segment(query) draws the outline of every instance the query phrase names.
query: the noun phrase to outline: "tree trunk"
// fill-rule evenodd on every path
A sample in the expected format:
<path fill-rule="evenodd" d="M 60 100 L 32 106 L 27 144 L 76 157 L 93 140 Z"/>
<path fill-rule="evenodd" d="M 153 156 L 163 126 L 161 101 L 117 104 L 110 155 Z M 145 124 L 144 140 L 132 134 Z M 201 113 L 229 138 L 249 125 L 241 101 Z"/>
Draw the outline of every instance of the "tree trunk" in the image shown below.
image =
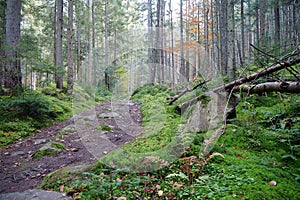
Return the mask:
<path fill-rule="evenodd" d="M 155 28 L 156 33 L 155 44 L 155 63 L 156 67 L 155 68 L 157 73 L 158 83 L 161 83 L 161 66 L 160 61 L 161 57 L 160 56 L 162 48 L 161 47 L 161 0 L 157 0 L 156 24 L 156 30 Z"/>
<path fill-rule="evenodd" d="M 19 0 L 8 0 L 7 2 L 6 21 L 6 49 L 5 53 L 6 57 L 5 80 L 5 84 L 4 82 L 5 87 L 10 89 L 14 89 L 21 86 L 22 85 L 21 80 L 22 79 L 20 63 L 20 59 L 19 55 L 20 51 L 19 47 L 20 37 L 20 33 L 21 11 L 21 1 Z"/>
<path fill-rule="evenodd" d="M 81 11 L 79 10 L 82 9 L 78 6 L 77 5 L 79 4 L 75 4 L 76 14 L 77 23 L 76 24 L 76 32 L 77 44 L 76 61 L 76 66 L 75 75 L 76 79 L 79 79 L 79 74 L 81 70 L 81 28 L 80 15 Z"/>
<path fill-rule="evenodd" d="M 247 27 L 248 25 L 247 29 L 248 33 L 247 48 L 247 57 L 248 59 L 246 60 L 249 60 L 249 58 L 251 55 L 251 51 L 250 44 L 253 43 L 252 40 L 252 25 L 251 8 L 250 10 L 251 6 L 251 1 L 248 1 L 247 8 L 248 6 L 248 11 L 247 15 L 248 13 Z"/>
<path fill-rule="evenodd" d="M 207 0 L 203 0 L 203 9 L 204 25 L 204 46 L 206 55 L 209 55 L 208 38 L 208 15 L 209 11 L 207 3 Z"/>
<path fill-rule="evenodd" d="M 296 93 L 300 93 L 300 83 L 298 82 L 265 82 L 267 83 L 263 83 L 255 85 L 241 85 L 233 88 L 233 92 L 245 92 L 250 94 L 254 93 L 273 92 L 281 92 Z"/>
<path fill-rule="evenodd" d="M 234 80 L 236 77 L 236 69 L 235 42 L 235 28 L 234 9 L 234 0 L 229 0 L 228 3 L 228 69 L 228 76 L 230 81 Z"/>
<path fill-rule="evenodd" d="M 0 3 L 0 95 L 4 94 L 3 93 L 4 78 L 5 60 L 5 49 L 4 51 L 5 43 L 5 27 L 6 23 L 5 18 L 6 2 L 5 0 L 1 0 Z"/>
<path fill-rule="evenodd" d="M 93 67 L 94 69 L 93 62 L 93 0 L 89 0 L 88 2 L 89 12 L 89 19 L 88 17 L 89 25 L 89 37 L 88 35 L 89 41 L 89 46 L 88 63 L 88 78 L 87 82 L 90 84 L 94 83 L 93 82 Z M 105 10 L 105 20 L 107 19 L 106 15 L 107 13 Z M 107 62 L 106 65 L 107 67 Z M 106 7 L 106 4 L 105 5 Z M 106 25 L 106 22 L 105 23 Z"/>
<path fill-rule="evenodd" d="M 186 19 L 186 23 L 185 42 L 188 43 L 190 39 L 189 38 L 189 34 L 190 26 L 188 17 L 189 13 L 190 5 L 190 0 L 187 0 L 186 3 L 186 15 L 187 15 Z M 189 55 L 190 57 L 189 47 L 187 47 L 186 50 L 185 61 L 186 59 L 185 72 L 185 78 L 188 83 L 190 80 L 190 70 Z"/>
<path fill-rule="evenodd" d="M 256 19 L 255 23 L 256 27 L 255 28 L 256 37 L 256 41 L 255 41 L 257 45 L 261 44 L 259 43 L 260 39 L 260 29 L 259 18 L 260 20 L 259 13 L 259 0 L 256 0 L 255 3 L 255 16 L 256 14 L 255 19 Z"/>
<path fill-rule="evenodd" d="M 299 11 L 299 7 L 300 5 L 299 1 L 295 0 L 294 1 L 292 5 L 293 15 L 293 33 L 294 31 L 293 37 L 294 45 L 297 46 L 299 45 L 300 40 L 299 36 L 300 28 L 299 12 L 298 12 L 296 11 L 297 9 Z"/>
<path fill-rule="evenodd" d="M 244 7 L 244 0 L 241 0 L 241 16 L 240 14 L 241 18 L 241 57 L 240 59 L 241 61 L 241 65 L 242 67 L 243 63 L 245 56 L 245 22 Z"/>
<path fill-rule="evenodd" d="M 68 0 L 68 56 L 67 54 L 68 60 L 68 72 L 67 87 L 67 91 L 70 95 L 71 94 L 73 90 L 74 80 L 74 61 L 73 52 L 74 54 L 73 47 L 73 8 L 73 0 Z"/>
<path fill-rule="evenodd" d="M 104 12 L 105 18 L 104 16 L 105 23 L 104 21 L 105 37 L 105 83 L 107 87 L 108 90 L 112 89 L 110 87 L 109 72 L 108 74 L 109 68 L 108 70 L 109 65 L 108 60 L 109 57 L 108 52 L 109 48 L 108 44 L 109 46 L 108 35 L 108 2 L 109 1 L 105 0 L 105 8 Z"/>
<path fill-rule="evenodd" d="M 155 76 L 153 67 L 153 60 L 152 43 L 152 9 L 152 0 L 148 0 L 147 8 L 148 10 L 148 20 L 147 18 L 148 22 L 148 62 L 149 84 L 154 84 L 155 78 Z"/>
<path fill-rule="evenodd" d="M 275 0 L 274 5 L 274 13 L 275 17 L 274 15 L 275 23 L 275 43 L 277 46 L 280 42 L 280 21 L 279 6 L 279 0 Z"/>
<path fill-rule="evenodd" d="M 63 62 L 62 41 L 62 37 L 63 19 L 63 0 L 57 0 L 56 19 L 56 29 L 55 48 L 55 52 L 56 50 L 55 57 L 55 66 L 57 67 L 56 74 L 56 87 L 59 89 L 63 89 L 63 73 L 64 69 Z"/>
<path fill-rule="evenodd" d="M 220 39 L 221 57 L 221 64 L 222 74 L 225 75 L 228 73 L 228 33 L 228 28 L 227 11 L 228 1 L 226 0 L 221 0 L 221 4 L 220 21 Z"/>
<path fill-rule="evenodd" d="M 265 0 L 259 0 L 260 4 L 259 7 L 260 5 L 259 14 L 259 21 L 260 29 L 259 34 L 260 32 L 260 37 L 259 42 L 260 46 L 265 46 L 266 41 L 264 40 L 266 40 L 265 33 L 265 23 L 266 25 L 265 21 L 266 9 L 266 4 Z"/>
<path fill-rule="evenodd" d="M 215 43 L 214 41 L 215 47 L 214 47 L 216 54 L 216 60 L 217 68 L 219 72 L 222 72 L 222 69 L 220 63 L 220 43 L 219 30 L 220 18 L 219 20 L 220 12 L 220 0 L 215 0 L 214 7 L 214 22 L 213 27 L 214 25 L 214 37 Z"/>
<path fill-rule="evenodd" d="M 180 75 L 183 77 L 185 77 L 185 69 L 184 58 L 184 54 L 183 37 L 183 0 L 180 0 Z"/>

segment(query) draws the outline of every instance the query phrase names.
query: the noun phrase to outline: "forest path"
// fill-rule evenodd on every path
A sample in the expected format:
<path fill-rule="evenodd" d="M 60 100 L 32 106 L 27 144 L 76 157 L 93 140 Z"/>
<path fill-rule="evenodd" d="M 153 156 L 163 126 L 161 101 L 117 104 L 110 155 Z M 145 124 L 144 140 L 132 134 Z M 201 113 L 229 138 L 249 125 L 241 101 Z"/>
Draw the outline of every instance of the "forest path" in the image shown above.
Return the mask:
<path fill-rule="evenodd" d="M 41 182 L 45 176 L 58 169 L 68 166 L 85 165 L 94 163 L 103 155 L 114 149 L 118 148 L 125 143 L 135 138 L 141 127 L 142 116 L 137 102 L 130 101 L 119 102 L 112 107 L 112 102 L 104 101 L 93 108 L 78 115 L 74 116 L 70 119 L 62 122 L 50 127 L 42 129 L 41 132 L 31 137 L 21 139 L 5 148 L 0 149 L 0 194 L 12 192 L 22 192 L 26 190 L 36 188 Z M 34 153 L 42 147 L 54 143 L 62 143 L 66 148 L 58 152 L 57 157 L 46 156 L 39 159 L 33 158 Z"/>

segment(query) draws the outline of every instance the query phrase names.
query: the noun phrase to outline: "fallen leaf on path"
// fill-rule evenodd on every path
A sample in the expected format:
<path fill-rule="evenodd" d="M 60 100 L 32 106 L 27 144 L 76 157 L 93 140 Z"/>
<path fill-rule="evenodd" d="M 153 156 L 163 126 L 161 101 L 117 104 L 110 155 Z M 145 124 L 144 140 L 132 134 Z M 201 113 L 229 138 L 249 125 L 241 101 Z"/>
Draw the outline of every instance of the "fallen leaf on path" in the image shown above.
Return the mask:
<path fill-rule="evenodd" d="M 64 190 L 64 185 L 60 185 L 60 192 L 63 192 Z"/>
<path fill-rule="evenodd" d="M 63 164 L 59 166 L 59 168 L 63 168 L 66 167 L 66 164 Z"/>

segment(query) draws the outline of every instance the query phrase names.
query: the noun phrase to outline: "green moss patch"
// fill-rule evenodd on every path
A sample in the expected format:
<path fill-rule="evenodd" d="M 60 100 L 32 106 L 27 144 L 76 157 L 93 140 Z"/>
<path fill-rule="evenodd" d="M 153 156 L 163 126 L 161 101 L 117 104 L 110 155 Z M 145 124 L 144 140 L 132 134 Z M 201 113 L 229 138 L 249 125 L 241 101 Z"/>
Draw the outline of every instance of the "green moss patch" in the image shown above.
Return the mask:
<path fill-rule="evenodd" d="M 54 142 L 49 142 L 43 146 L 34 153 L 33 158 L 35 159 L 39 159 L 46 156 L 52 156 L 52 157 L 56 156 L 64 150 L 66 149 L 64 145 L 62 143 Z"/>

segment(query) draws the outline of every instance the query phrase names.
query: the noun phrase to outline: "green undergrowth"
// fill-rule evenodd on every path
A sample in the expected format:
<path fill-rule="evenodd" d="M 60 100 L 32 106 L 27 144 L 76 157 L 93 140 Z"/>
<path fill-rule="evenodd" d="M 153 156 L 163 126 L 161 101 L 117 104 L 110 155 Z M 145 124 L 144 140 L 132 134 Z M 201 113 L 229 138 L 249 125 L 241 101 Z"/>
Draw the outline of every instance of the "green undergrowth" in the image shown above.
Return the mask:
<path fill-rule="evenodd" d="M 132 94 L 132 99 L 141 102 L 141 107 L 140 107 L 143 118 L 142 126 L 146 127 L 144 131 L 140 133 L 140 136 L 131 143 L 125 146 L 124 149 L 133 153 L 139 153 L 150 152 L 158 150 L 165 146 L 174 138 L 176 129 L 179 124 L 181 120 L 180 115 L 176 114 L 175 110 L 175 106 L 167 106 L 168 102 L 166 98 L 168 96 L 175 95 L 165 86 L 159 86 L 161 85 L 153 86 L 145 85 Z"/>
<path fill-rule="evenodd" d="M 78 176 L 72 177 L 72 179 L 62 179 L 50 181 L 48 179 L 43 182 L 43 189 L 59 190 L 63 184 L 66 192 L 76 199 L 116 199 L 120 197 L 126 197 L 126 199 L 193 199 L 279 199 L 298 199 L 300 191 L 300 168 L 299 157 L 300 151 L 299 147 L 300 141 L 299 120 L 300 104 L 298 95 L 286 95 L 273 93 L 266 96 L 255 95 L 243 97 L 237 108 L 237 118 L 228 121 L 226 131 L 214 146 L 212 154 L 207 156 L 206 161 L 197 159 L 205 134 L 201 132 L 195 133 L 194 141 L 182 157 L 155 172 L 143 173 L 133 173 L 112 169 L 99 162 Z M 136 140 L 125 147 L 134 152 L 147 152 L 160 147 L 173 136 L 172 127 L 179 124 L 175 109 L 171 107 L 166 110 L 168 118 L 161 130 L 168 133 L 159 134 Z M 144 117 L 143 125 L 147 127 L 148 119 L 154 114 L 151 110 L 156 100 L 165 106 L 166 100 L 162 97 L 169 96 L 168 89 L 162 89 L 155 87 L 146 86 L 135 93 L 133 99 L 138 100 L 142 103 L 141 109 Z"/>
<path fill-rule="evenodd" d="M 60 121 L 66 120 L 71 114 L 71 110 L 70 97 L 63 94 L 59 94 L 59 96 L 44 94 L 43 91 L 38 91 L 26 90 L 21 92 L 15 96 L 0 96 L 0 114 L 1 112 L 0 121 L 0 147 L 5 146 L 20 138 L 30 136 L 32 135 L 40 129 L 44 127 Z"/>
<path fill-rule="evenodd" d="M 91 108 L 96 104 L 107 99 L 97 94 L 95 88 L 88 86 L 75 84 L 74 87 L 73 94 L 71 95 L 66 94 L 64 90 L 56 89 L 55 85 L 51 85 L 39 88 L 35 91 L 27 89 L 18 91 L 12 96 L 0 96 L 0 147 L 3 147 L 21 138 L 33 135 L 40 130 L 40 129 L 68 119 L 73 114 L 77 114 Z"/>

